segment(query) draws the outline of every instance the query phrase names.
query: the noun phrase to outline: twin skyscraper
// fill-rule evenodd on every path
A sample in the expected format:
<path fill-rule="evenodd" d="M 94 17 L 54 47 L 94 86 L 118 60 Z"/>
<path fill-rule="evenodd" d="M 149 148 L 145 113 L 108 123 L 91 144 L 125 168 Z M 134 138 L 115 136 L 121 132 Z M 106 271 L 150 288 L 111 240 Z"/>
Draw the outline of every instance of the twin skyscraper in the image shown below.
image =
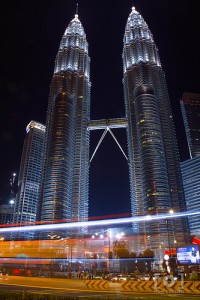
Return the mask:
<path fill-rule="evenodd" d="M 62 38 L 56 58 L 55 67 L 51 85 L 46 124 L 46 130 L 43 125 L 33 121 L 28 126 L 27 140 L 23 151 L 19 181 L 19 190 L 16 200 L 14 218 L 15 223 L 42 221 L 52 222 L 64 219 L 69 222 L 74 221 L 84 221 L 88 220 L 89 204 L 89 164 L 90 130 L 102 128 L 110 131 L 112 127 L 123 127 L 127 137 L 130 186 L 130 199 L 132 216 L 157 215 L 172 211 L 176 212 L 185 211 L 185 203 L 182 186 L 178 150 L 169 98 L 164 73 L 162 69 L 158 51 L 151 33 L 146 23 L 140 14 L 133 7 L 126 24 L 123 45 L 123 81 L 125 108 L 125 117 L 121 119 L 97 120 L 90 120 L 91 83 L 90 78 L 90 60 L 85 32 L 77 14 L 67 27 Z M 183 244 L 187 230 L 187 222 L 181 218 L 168 220 L 162 219 L 158 221 L 143 223 L 132 223 L 133 234 L 151 236 L 151 248 L 158 248 L 161 243 L 168 244 L 169 238 Z"/>

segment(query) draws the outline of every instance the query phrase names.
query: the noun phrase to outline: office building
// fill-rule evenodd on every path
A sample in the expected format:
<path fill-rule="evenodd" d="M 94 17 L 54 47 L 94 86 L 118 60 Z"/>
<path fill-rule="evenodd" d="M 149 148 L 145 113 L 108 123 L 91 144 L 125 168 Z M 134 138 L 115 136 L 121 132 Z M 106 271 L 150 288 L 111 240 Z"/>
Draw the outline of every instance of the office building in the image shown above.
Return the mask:
<path fill-rule="evenodd" d="M 129 160 L 131 198 L 132 212 L 133 216 L 144 215 L 154 215 L 185 210 L 185 204 L 182 192 L 182 185 L 178 150 L 173 121 L 168 94 L 164 71 L 162 69 L 158 50 L 154 41 L 152 34 L 143 18 L 133 7 L 126 24 L 124 37 L 123 56 L 123 82 L 125 99 L 126 115 L 128 120 L 127 133 Z M 181 244 L 185 242 L 184 232 L 187 236 L 187 223 L 184 219 L 180 219 L 168 220 L 152 221 L 145 224 L 139 223 L 133 223 L 134 232 L 139 234 L 143 232 L 148 237 L 146 245 L 154 249 L 173 247 L 175 242 Z"/>
<path fill-rule="evenodd" d="M 0 224 L 12 224 L 13 219 L 13 215 L 14 207 L 13 202 L 6 204 L 1 204 L 0 207 Z"/>
<path fill-rule="evenodd" d="M 199 212 L 200 210 L 200 171 L 199 173 L 200 167 L 200 157 L 195 157 L 182 162 L 181 163 L 181 169 L 183 181 L 184 190 L 186 202 L 187 210 L 190 212 Z M 200 215 L 195 215 L 189 214 L 188 218 L 190 233 L 191 235 L 195 235 L 199 237 L 200 237 Z"/>
<path fill-rule="evenodd" d="M 146 23 L 140 14 L 133 7 L 127 21 L 124 37 L 123 58 L 123 80 L 126 114 L 125 118 L 113 120 L 102 120 L 90 121 L 90 59 L 88 53 L 88 45 L 83 27 L 77 14 L 67 27 L 62 38 L 56 59 L 54 72 L 52 80 L 47 114 L 43 172 L 40 190 L 41 194 L 38 212 L 38 219 L 42 221 L 48 221 L 52 222 L 60 220 L 73 221 L 84 221 L 88 219 L 89 135 L 89 130 L 104 129 L 111 132 L 111 128 L 126 128 L 127 132 L 129 172 L 130 176 L 131 208 L 133 216 L 143 215 L 148 216 L 172 212 L 185 211 L 185 206 L 179 160 L 179 156 L 172 115 L 164 73 L 162 69 L 158 51 L 151 33 Z M 142 241 L 146 236 L 146 245 L 154 249 L 164 249 L 174 246 L 174 241 L 179 245 L 184 243 L 188 233 L 187 220 L 182 218 L 168 220 L 162 219 L 156 222 L 140 223 L 133 223 L 133 230 L 135 235 L 142 235 Z"/>
<path fill-rule="evenodd" d="M 187 209 L 189 211 L 200 211 L 200 177 L 199 173 L 200 165 L 200 94 L 194 93 L 184 93 L 180 102 L 182 114 L 188 146 L 190 155 L 190 159 L 181 162 L 181 167 L 183 182 L 185 196 Z M 199 215 L 189 215 L 188 219 L 189 223 L 190 234 L 195 235 L 199 237 L 200 235 L 199 227 L 200 219 Z"/>
<path fill-rule="evenodd" d="M 69 24 L 65 31 L 60 44 L 56 59 L 54 72 L 51 84 L 49 101 L 46 124 L 46 133 L 44 157 L 44 167 L 43 180 L 41 188 L 42 193 L 41 200 L 41 209 L 38 218 L 43 221 L 53 221 L 65 219 L 67 222 L 76 221 L 85 221 L 88 217 L 88 187 L 89 165 L 89 132 L 87 129 L 87 124 L 89 120 L 90 108 L 90 91 L 91 87 L 90 78 L 90 59 L 88 53 L 88 45 L 83 27 L 79 19 L 77 13 L 74 18 Z"/>
<path fill-rule="evenodd" d="M 184 93 L 182 98 L 180 102 L 183 119 L 188 144 L 190 156 L 191 158 L 198 157 L 200 156 L 200 94 L 192 93 Z"/>
<path fill-rule="evenodd" d="M 44 141 L 45 131 L 45 126 L 40 123 L 32 121 L 27 125 L 26 132 L 27 132 L 24 143 L 21 161 L 18 182 L 18 191 L 16 196 L 15 207 L 14 211 L 13 222 L 21 224 L 24 223 L 31 223 L 36 221 L 36 215 L 38 206 L 39 192 L 39 187 L 41 176 L 42 167 L 43 161 Z M 25 234 L 21 233 L 18 236 L 18 238 L 33 238 L 33 232 L 26 232 Z"/>

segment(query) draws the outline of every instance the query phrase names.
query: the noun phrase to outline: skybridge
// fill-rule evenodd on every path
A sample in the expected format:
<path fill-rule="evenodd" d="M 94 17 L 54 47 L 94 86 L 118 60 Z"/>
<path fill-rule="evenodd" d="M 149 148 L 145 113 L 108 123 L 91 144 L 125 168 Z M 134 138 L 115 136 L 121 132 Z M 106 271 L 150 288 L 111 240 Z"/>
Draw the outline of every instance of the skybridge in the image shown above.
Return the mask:
<path fill-rule="evenodd" d="M 88 127 L 86 128 L 90 131 L 91 130 L 104 130 L 104 131 L 93 153 L 90 159 L 90 164 L 95 154 L 103 140 L 107 133 L 108 132 L 109 132 L 118 146 L 122 153 L 128 162 L 128 158 L 124 151 L 120 145 L 117 139 L 111 130 L 112 129 L 126 128 L 128 126 L 128 122 L 126 118 L 115 118 L 111 119 L 106 119 L 96 120 L 92 120 L 88 123 Z"/>
<path fill-rule="evenodd" d="M 91 120 L 88 124 L 88 130 L 92 130 L 107 129 L 107 128 L 111 129 L 122 128 L 126 128 L 128 126 L 128 122 L 126 118 L 113 118 L 111 119 L 107 119 L 95 120 Z"/>

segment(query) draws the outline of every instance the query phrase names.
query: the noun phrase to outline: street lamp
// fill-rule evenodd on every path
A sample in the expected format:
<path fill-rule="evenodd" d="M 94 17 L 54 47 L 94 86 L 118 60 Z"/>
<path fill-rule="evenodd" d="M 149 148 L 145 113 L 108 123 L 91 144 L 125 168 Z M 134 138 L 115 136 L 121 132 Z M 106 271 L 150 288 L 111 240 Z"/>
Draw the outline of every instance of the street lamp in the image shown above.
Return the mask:
<path fill-rule="evenodd" d="M 117 239 L 120 239 L 125 235 L 124 232 L 119 232 L 121 233 L 117 233 L 116 236 Z"/>
<path fill-rule="evenodd" d="M 112 259 L 113 255 L 111 249 L 111 240 L 113 237 L 113 235 L 111 231 L 107 231 L 108 245 L 108 257 L 107 268 L 108 272 L 110 268 L 110 259 Z M 124 235 L 125 237 L 125 233 L 123 232 L 119 232 L 121 233 L 118 233 L 114 236 L 116 240 L 120 240 Z"/>
<path fill-rule="evenodd" d="M 99 234 L 97 231 L 96 233 L 92 235 L 92 239 L 98 238 L 102 239 L 104 238 L 108 238 L 108 258 L 111 258 L 111 250 L 110 252 L 111 245 L 110 240 L 112 236 L 112 233 L 107 231 L 104 231 L 108 233 L 106 235 L 102 234 Z"/>
<path fill-rule="evenodd" d="M 168 241 L 169 255 L 170 257 L 171 255 L 171 247 L 170 238 L 169 227 L 169 223 L 167 218 L 166 220 L 167 234 Z M 169 214 L 173 214 L 174 213 L 173 209 L 170 209 L 169 212 Z"/>
<path fill-rule="evenodd" d="M 58 235 L 54 235 L 48 234 L 47 236 L 51 238 L 49 239 L 57 239 L 55 238 L 59 239 L 61 237 Z"/>

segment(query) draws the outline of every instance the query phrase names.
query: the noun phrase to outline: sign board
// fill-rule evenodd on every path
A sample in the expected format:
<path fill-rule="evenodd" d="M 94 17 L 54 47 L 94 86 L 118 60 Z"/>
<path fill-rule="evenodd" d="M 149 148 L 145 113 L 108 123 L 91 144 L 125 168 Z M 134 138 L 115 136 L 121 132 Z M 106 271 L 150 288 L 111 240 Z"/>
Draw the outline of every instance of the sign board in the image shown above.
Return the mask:
<path fill-rule="evenodd" d="M 200 258 L 199 249 L 198 245 L 189 245 L 191 246 L 179 247 L 177 249 L 177 263 L 180 264 L 184 265 L 187 264 L 193 265 L 194 264 L 200 264 Z"/>

